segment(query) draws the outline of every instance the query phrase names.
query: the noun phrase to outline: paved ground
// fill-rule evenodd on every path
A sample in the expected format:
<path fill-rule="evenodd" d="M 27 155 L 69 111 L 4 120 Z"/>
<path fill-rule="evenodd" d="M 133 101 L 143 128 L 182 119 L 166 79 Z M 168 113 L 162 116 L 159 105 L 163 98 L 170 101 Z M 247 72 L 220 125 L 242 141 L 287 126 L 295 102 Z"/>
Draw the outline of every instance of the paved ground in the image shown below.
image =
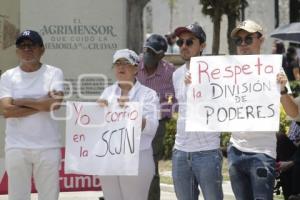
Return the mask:
<path fill-rule="evenodd" d="M 90 192 L 64 192 L 60 193 L 60 200 L 98 200 L 98 197 L 103 196 L 102 192 L 97 192 L 91 191 L 93 192 L 88 191 Z M 173 185 L 161 184 L 161 188 L 162 192 L 161 196 L 161 200 L 176 200 L 176 197 L 174 192 Z M 234 198 L 230 187 L 230 183 L 228 182 L 224 182 L 223 186 L 224 192 L 224 196 L 225 194 L 224 200 L 233 200 Z M 0 195 L 0 200 L 8 200 L 8 199 L 7 195 Z M 31 199 L 33 200 L 37 200 L 37 195 L 33 194 Z M 204 199 L 200 196 L 199 200 L 203 200 Z"/>

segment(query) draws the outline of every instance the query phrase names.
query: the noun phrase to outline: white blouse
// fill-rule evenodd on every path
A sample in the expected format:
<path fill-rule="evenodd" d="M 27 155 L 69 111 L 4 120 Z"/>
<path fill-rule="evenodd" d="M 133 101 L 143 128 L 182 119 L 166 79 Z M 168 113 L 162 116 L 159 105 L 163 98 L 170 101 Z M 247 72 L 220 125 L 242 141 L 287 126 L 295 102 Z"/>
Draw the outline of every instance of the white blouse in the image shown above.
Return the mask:
<path fill-rule="evenodd" d="M 137 102 L 142 104 L 143 111 L 142 116 L 146 121 L 145 128 L 142 130 L 140 146 L 140 150 L 145 150 L 151 148 L 151 144 L 156 132 L 158 126 L 159 112 L 160 114 L 159 107 L 159 100 L 157 95 L 155 91 L 141 84 L 137 80 L 129 92 L 128 97 L 130 102 Z M 116 83 L 106 88 L 101 95 L 99 99 L 104 99 L 108 101 L 108 103 L 117 103 L 118 98 L 121 96 L 121 89 L 118 84 L 118 81 Z"/>

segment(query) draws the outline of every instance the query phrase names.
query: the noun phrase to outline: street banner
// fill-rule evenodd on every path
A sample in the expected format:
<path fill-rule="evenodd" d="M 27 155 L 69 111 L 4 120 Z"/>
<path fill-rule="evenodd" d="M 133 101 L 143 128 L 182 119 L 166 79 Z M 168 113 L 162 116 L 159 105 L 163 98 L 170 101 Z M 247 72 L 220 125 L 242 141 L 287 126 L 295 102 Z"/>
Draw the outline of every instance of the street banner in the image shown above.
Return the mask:
<path fill-rule="evenodd" d="M 122 107 L 118 105 L 113 105 L 106 107 L 100 107 L 97 103 L 91 102 L 75 102 L 71 101 L 66 103 L 66 144 L 65 171 L 68 173 L 77 173 L 91 175 L 137 175 L 138 173 L 139 150 L 142 119 L 142 113 L 140 105 L 137 103 L 128 103 Z"/>
<path fill-rule="evenodd" d="M 278 131 L 279 127 L 279 122 L 280 88 L 276 80 L 276 75 L 280 72 L 280 68 L 282 63 L 282 55 L 244 55 L 242 56 L 210 56 L 192 57 L 190 65 L 190 70 L 192 82 L 188 87 L 187 100 L 187 108 L 186 131 L 204 131 L 211 132 L 220 131 L 224 132 L 245 131 Z"/>

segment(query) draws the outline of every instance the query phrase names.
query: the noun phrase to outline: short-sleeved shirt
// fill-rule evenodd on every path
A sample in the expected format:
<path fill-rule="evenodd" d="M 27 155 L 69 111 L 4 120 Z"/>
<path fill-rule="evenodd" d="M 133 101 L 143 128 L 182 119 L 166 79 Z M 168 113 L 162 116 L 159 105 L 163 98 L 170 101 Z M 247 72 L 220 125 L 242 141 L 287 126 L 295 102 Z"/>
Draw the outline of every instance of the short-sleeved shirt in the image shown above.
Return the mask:
<path fill-rule="evenodd" d="M 7 118 L 6 123 L 6 131 L 5 129 L 6 136 L 5 140 L 6 150 L 12 148 L 38 149 L 45 148 L 54 148 L 61 147 L 61 139 L 58 127 L 57 121 L 52 119 L 50 112 L 39 112 L 28 116 L 15 118 Z M 44 64 L 37 71 L 31 72 L 24 72 L 19 66 L 6 71 L 1 77 L 0 88 L 0 99 L 7 97 L 14 99 L 25 98 L 39 99 L 37 98 L 47 97 L 49 91 L 63 91 L 63 72 L 58 68 Z"/>
<path fill-rule="evenodd" d="M 161 60 L 158 64 L 157 70 L 152 74 L 150 75 L 147 74 L 143 61 L 142 57 L 139 67 L 137 78 L 141 84 L 146 86 L 152 89 L 157 92 L 158 97 L 159 96 L 161 107 L 161 118 L 171 118 L 172 114 L 172 110 L 175 110 L 171 107 L 173 106 L 175 102 L 176 104 L 174 88 L 172 82 L 172 77 L 173 73 L 175 70 L 175 68 L 173 64 L 163 60 Z"/>
<path fill-rule="evenodd" d="M 173 77 L 173 82 L 176 96 L 179 106 L 177 124 L 177 129 L 175 143 L 174 148 L 182 151 L 189 152 L 205 151 L 210 150 L 218 149 L 220 146 L 220 132 L 204 132 L 200 130 L 196 132 L 189 132 L 185 131 L 185 124 L 187 105 L 186 107 L 187 101 L 187 94 L 188 86 L 184 82 L 185 77 L 188 70 L 185 64 L 179 68 L 174 72 Z"/>

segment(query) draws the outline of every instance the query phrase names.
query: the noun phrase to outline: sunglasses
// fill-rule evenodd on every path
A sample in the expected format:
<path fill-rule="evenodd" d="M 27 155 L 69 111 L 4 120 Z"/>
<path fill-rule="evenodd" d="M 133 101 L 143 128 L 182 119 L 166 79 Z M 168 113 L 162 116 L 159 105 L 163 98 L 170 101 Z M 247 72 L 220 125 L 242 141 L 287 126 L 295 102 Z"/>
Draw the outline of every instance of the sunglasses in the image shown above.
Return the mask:
<path fill-rule="evenodd" d="M 178 39 L 176 42 L 176 44 L 180 47 L 182 47 L 185 42 L 186 47 L 187 45 L 188 47 L 193 45 L 193 39 L 189 38 L 191 39 L 184 40 L 182 39 Z"/>
<path fill-rule="evenodd" d="M 23 50 L 27 48 L 28 49 L 34 49 L 38 47 L 40 45 L 36 44 L 28 44 L 25 43 L 17 45 L 17 48 Z"/>
<path fill-rule="evenodd" d="M 246 36 L 245 38 L 239 37 L 234 38 L 234 42 L 236 46 L 241 46 L 243 42 L 247 45 L 251 45 L 253 43 L 253 39 L 256 38 L 258 38 L 250 35 Z"/>

